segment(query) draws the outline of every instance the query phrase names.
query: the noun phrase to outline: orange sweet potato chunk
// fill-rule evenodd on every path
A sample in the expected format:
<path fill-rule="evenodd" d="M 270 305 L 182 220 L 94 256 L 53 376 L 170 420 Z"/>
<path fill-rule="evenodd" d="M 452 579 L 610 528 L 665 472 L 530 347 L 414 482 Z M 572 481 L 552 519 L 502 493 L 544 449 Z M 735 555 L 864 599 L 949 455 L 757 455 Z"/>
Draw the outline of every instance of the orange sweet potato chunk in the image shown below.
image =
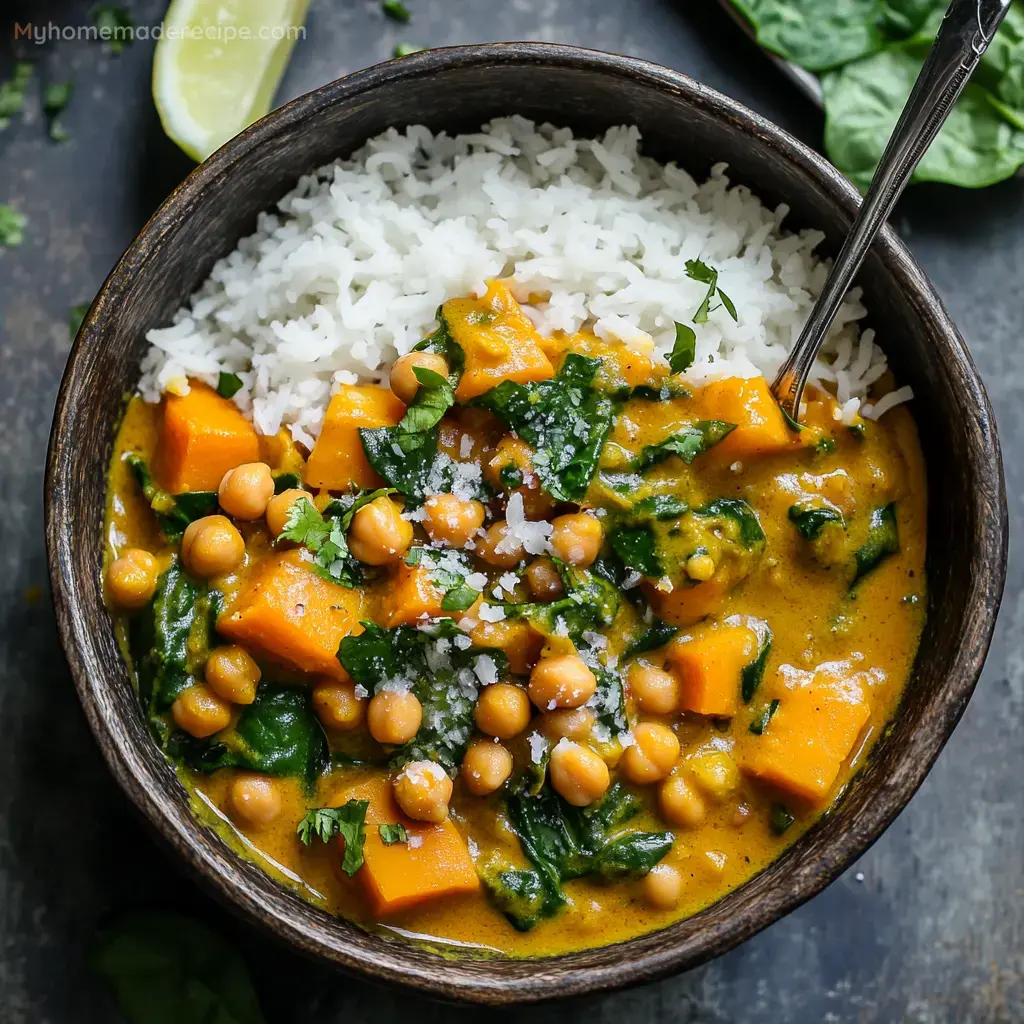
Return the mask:
<path fill-rule="evenodd" d="M 335 655 L 340 642 L 347 634 L 360 632 L 361 592 L 328 582 L 313 572 L 298 549 L 271 556 L 260 565 L 237 596 L 218 618 L 217 629 L 222 635 L 269 659 L 308 673 L 322 674 L 339 679 L 347 678 Z"/>
<path fill-rule="evenodd" d="M 788 791 L 809 802 L 821 802 L 829 795 L 843 763 L 847 760 L 870 715 L 862 681 L 856 674 L 838 675 L 821 667 L 813 674 L 783 665 L 773 693 L 781 703 L 760 737 L 751 737 L 747 747 L 749 754 L 744 760 L 745 769 L 758 778 Z"/>
<path fill-rule="evenodd" d="M 798 447 L 800 443 L 798 435 L 789 429 L 779 407 L 772 396 L 767 382 L 763 377 L 749 378 L 732 377 L 713 382 L 704 387 L 697 398 L 703 416 L 736 424 L 736 428 L 711 451 L 715 458 L 724 461 L 740 460 L 768 455 Z"/>
<path fill-rule="evenodd" d="M 744 626 L 730 626 L 713 631 L 703 637 L 670 645 L 667 654 L 667 663 L 680 685 L 680 708 L 701 714 L 719 717 L 730 717 L 738 711 L 742 669 L 756 659 L 759 641 L 753 631 Z"/>
<path fill-rule="evenodd" d="M 542 348 L 539 334 L 505 285 L 499 281 L 491 281 L 482 299 L 470 297 L 450 300 L 443 305 L 443 313 L 452 337 L 462 349 L 465 356 L 465 368 L 456 392 L 456 399 L 461 403 L 483 394 L 507 379 L 522 384 L 554 377 L 554 368 Z"/>
<path fill-rule="evenodd" d="M 333 396 L 326 412 L 322 429 L 306 465 L 305 482 L 312 487 L 333 490 L 380 487 L 383 483 L 367 461 L 358 429 L 396 426 L 404 414 L 406 408 L 390 389 L 372 385 L 345 385 Z"/>
<path fill-rule="evenodd" d="M 387 606 L 388 610 L 387 627 L 394 627 L 400 625 L 416 625 L 426 618 L 436 617 L 442 614 L 443 593 L 434 585 L 429 571 L 421 566 L 410 566 L 402 562 L 397 568 L 388 592 Z"/>
<path fill-rule="evenodd" d="M 226 472 L 244 463 L 258 461 L 260 454 L 259 441 L 255 429 L 233 402 L 218 395 L 213 389 L 198 381 L 191 381 L 189 394 L 182 396 L 168 394 L 164 400 L 162 425 L 154 466 L 156 479 L 165 490 L 175 494 L 190 491 L 216 490 Z"/>
<path fill-rule="evenodd" d="M 676 585 L 670 593 L 660 591 L 650 584 L 644 584 L 644 589 L 648 596 L 657 615 L 672 625 L 687 627 L 716 612 L 723 604 L 730 588 L 728 582 L 714 577 L 706 582 L 690 585 L 683 583 Z"/>
<path fill-rule="evenodd" d="M 465 842 L 450 818 L 436 825 L 413 821 L 400 814 L 392 795 L 390 779 L 377 777 L 345 786 L 334 794 L 330 806 L 339 806 L 351 799 L 369 800 L 366 817 L 364 864 L 355 877 L 362 884 L 372 912 L 379 918 L 389 916 L 426 902 L 478 891 L 480 884 Z M 410 842 L 385 845 L 379 834 L 378 825 L 397 823 L 405 825 Z"/>

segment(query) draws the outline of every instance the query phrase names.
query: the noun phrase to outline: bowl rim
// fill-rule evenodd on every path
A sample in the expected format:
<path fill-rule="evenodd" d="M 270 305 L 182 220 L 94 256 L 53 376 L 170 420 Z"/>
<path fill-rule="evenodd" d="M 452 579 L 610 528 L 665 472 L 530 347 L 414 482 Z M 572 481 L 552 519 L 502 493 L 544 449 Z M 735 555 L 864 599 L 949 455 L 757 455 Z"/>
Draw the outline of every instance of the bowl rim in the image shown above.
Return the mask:
<path fill-rule="evenodd" d="M 940 335 L 958 381 L 977 410 L 971 426 L 982 460 L 978 469 L 991 487 L 991 501 L 983 510 L 990 518 L 971 595 L 962 629 L 974 642 L 960 647 L 943 686 L 928 708 L 940 724 L 913 749 L 918 761 L 907 767 L 898 784 L 885 789 L 854 828 L 839 836 L 824 864 L 781 893 L 779 886 L 756 906 L 709 931 L 699 946 L 635 949 L 663 929 L 602 949 L 619 951 L 613 964 L 579 964 L 594 950 L 536 959 L 530 978 L 458 971 L 456 963 L 446 962 L 444 971 L 410 962 L 402 944 L 379 942 L 375 950 L 351 950 L 344 941 L 329 942 L 306 912 L 291 906 L 282 887 L 265 875 L 267 886 L 249 887 L 234 865 L 237 855 L 225 845 L 218 858 L 200 841 L 195 818 L 178 812 L 162 789 L 165 782 L 131 756 L 132 744 L 103 713 L 101 695 L 108 686 L 106 666 L 93 677 L 83 654 L 91 628 L 73 577 L 63 571 L 69 560 L 73 500 L 59 473 L 67 421 L 82 388 L 79 367 L 84 348 L 98 337 L 118 298 L 141 272 L 181 209 L 200 191 L 217 185 L 234 165 L 273 137 L 336 104 L 351 103 L 363 93 L 399 81 L 421 79 L 451 68 L 552 65 L 633 80 L 688 101 L 715 119 L 724 120 L 778 152 L 806 180 L 813 181 L 850 220 L 861 199 L 851 184 L 821 156 L 758 113 L 681 73 L 642 59 L 554 43 L 513 42 L 472 44 L 428 50 L 357 71 L 284 104 L 234 138 L 191 173 L 158 208 L 111 271 L 90 308 L 70 352 L 57 397 L 46 462 L 44 496 L 48 565 L 60 640 L 88 723 L 116 780 L 160 836 L 174 847 L 223 904 L 322 962 L 377 982 L 398 983 L 429 996 L 495 1005 L 531 1002 L 617 989 L 692 968 L 734 947 L 815 896 L 873 844 L 916 792 L 957 724 L 975 687 L 990 644 L 1006 572 L 1008 520 L 999 443 L 991 407 L 969 352 L 935 291 L 894 231 L 885 225 L 875 243 L 876 252 L 906 290 L 930 333 Z"/>

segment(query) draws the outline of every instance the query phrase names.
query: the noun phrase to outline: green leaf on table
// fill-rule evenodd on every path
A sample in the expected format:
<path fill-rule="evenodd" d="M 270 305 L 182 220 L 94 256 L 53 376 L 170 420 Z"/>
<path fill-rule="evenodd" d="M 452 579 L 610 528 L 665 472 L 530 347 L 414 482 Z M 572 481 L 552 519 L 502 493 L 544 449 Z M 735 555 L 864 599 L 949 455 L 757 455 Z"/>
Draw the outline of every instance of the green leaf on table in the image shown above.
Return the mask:
<path fill-rule="evenodd" d="M 0 84 L 0 130 L 9 126 L 10 119 L 22 112 L 24 105 L 26 87 L 31 79 L 33 67 L 31 63 L 22 61 L 15 64 L 11 79 Z"/>
<path fill-rule="evenodd" d="M 150 506 L 166 539 L 173 542 L 179 540 L 190 523 L 216 512 L 218 505 L 218 497 L 216 491 L 194 491 L 173 495 L 163 490 L 156 485 L 145 459 L 135 453 L 128 453 L 124 460 Z"/>
<path fill-rule="evenodd" d="M 58 142 L 66 141 L 70 137 L 59 122 L 59 118 L 70 102 L 73 90 L 73 83 L 69 81 L 62 83 L 52 83 L 46 86 L 43 93 L 43 111 L 50 124 L 49 133 L 52 140 Z"/>
<path fill-rule="evenodd" d="M 668 360 L 671 373 L 675 374 L 682 373 L 691 366 L 694 361 L 696 353 L 696 335 L 692 328 L 679 322 L 675 322 L 675 341 Z"/>
<path fill-rule="evenodd" d="M 406 43 L 398 43 L 393 50 L 393 57 L 398 58 L 404 57 L 415 53 L 422 52 L 425 48 Z"/>
<path fill-rule="evenodd" d="M 409 22 L 412 15 L 401 0 L 382 0 L 381 6 L 385 15 L 393 20 L 401 23 L 405 23 Z"/>
<path fill-rule="evenodd" d="M 298 839 L 308 848 L 316 837 L 325 843 L 337 835 L 342 836 L 345 847 L 341 867 L 350 878 L 364 865 L 365 817 L 369 804 L 367 800 L 351 799 L 341 806 L 309 809 L 296 828 Z"/>
<path fill-rule="evenodd" d="M 700 455 L 705 453 L 723 440 L 735 429 L 736 425 L 728 422 L 715 420 L 703 420 L 693 424 L 655 444 L 644 446 L 633 467 L 640 473 L 671 456 L 676 455 L 689 466 Z"/>
<path fill-rule="evenodd" d="M 125 8 L 113 4 L 100 4 L 93 9 L 93 20 L 98 32 L 97 40 L 108 45 L 112 54 L 119 54 L 133 41 L 135 24 L 131 16 Z"/>
<path fill-rule="evenodd" d="M 24 240 L 24 229 L 27 223 L 27 218 L 9 205 L 0 204 L 0 246 L 11 248 L 21 245 Z"/>
<path fill-rule="evenodd" d="M 867 536 L 863 544 L 855 553 L 855 575 L 850 587 L 854 587 L 889 556 L 898 552 L 900 548 L 896 516 L 896 506 L 894 502 L 873 510 L 870 515 Z"/>
<path fill-rule="evenodd" d="M 471 403 L 491 412 L 534 448 L 533 465 L 543 487 L 552 497 L 564 501 L 576 501 L 584 495 L 596 470 L 599 457 L 611 427 L 615 409 L 614 398 L 592 387 L 601 360 L 570 352 L 555 378 L 523 385 L 506 380 Z"/>
<path fill-rule="evenodd" d="M 143 913 L 126 916 L 100 932 L 89 956 L 89 966 L 109 983 L 129 1024 L 266 1024 L 247 969 L 239 954 L 224 939 L 199 922 L 175 913 Z"/>

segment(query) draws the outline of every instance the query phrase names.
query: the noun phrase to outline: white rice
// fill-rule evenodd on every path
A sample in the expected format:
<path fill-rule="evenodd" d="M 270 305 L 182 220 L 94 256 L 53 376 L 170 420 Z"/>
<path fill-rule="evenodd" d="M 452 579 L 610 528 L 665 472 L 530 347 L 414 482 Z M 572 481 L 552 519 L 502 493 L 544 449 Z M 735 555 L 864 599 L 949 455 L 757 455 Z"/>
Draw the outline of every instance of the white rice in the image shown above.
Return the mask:
<path fill-rule="evenodd" d="M 685 261 L 700 258 L 720 272 L 719 283 L 736 305 L 738 323 L 715 302 L 708 323 L 697 326 L 697 359 L 687 375 L 695 382 L 730 375 L 772 377 L 796 338 L 827 273 L 828 262 L 813 255 L 823 233 L 782 231 L 786 205 L 770 211 L 744 186 L 730 187 L 724 163 L 713 167 L 708 181 L 698 184 L 685 170 L 640 156 L 637 128 L 615 127 L 598 140 L 578 139 L 568 130 L 513 117 L 494 120 L 478 133 L 453 137 L 417 126 L 373 138 L 356 154 L 305 177 L 212 272 L 169 327 L 151 331 L 139 391 L 151 402 L 190 375 L 215 385 L 221 371 L 234 372 L 244 383 L 234 400 L 264 434 L 288 425 L 295 439 L 311 446 L 333 389 L 343 383 L 381 379 L 388 364 L 436 328 L 435 311 L 446 298 L 484 291 L 489 277 L 509 277 L 518 300 L 541 299 L 525 309 L 542 332 L 592 330 L 666 355 L 674 342 L 674 321 L 690 322 L 707 288 L 686 276 Z M 866 314 L 855 288 L 844 303 L 813 378 L 833 384 L 846 422 L 856 414 L 880 414 L 911 395 L 903 388 L 872 408 L 862 403 L 871 384 L 886 371 L 886 359 L 870 330 L 859 332 L 856 322 Z"/>

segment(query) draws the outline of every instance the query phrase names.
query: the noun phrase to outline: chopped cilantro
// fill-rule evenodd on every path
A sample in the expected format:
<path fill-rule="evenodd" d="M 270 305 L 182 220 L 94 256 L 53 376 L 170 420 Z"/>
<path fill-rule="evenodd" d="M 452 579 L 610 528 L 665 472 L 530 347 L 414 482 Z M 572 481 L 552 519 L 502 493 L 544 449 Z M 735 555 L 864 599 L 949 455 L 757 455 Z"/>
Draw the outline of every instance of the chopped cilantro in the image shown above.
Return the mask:
<path fill-rule="evenodd" d="M 424 432 L 433 428 L 441 419 L 446 411 L 454 405 L 454 391 L 447 378 L 428 368 L 415 366 L 414 373 L 420 385 L 412 402 L 398 426 L 401 430 L 412 433 Z"/>
<path fill-rule="evenodd" d="M 405 826 L 400 823 L 392 824 L 385 823 L 378 826 L 378 831 L 381 839 L 384 844 L 390 846 L 399 843 L 408 843 L 409 837 Z"/>
<path fill-rule="evenodd" d="M 686 273 L 692 280 L 708 285 L 707 293 L 692 318 L 694 323 L 706 323 L 711 310 L 710 303 L 716 294 L 734 321 L 738 320 L 737 312 L 735 306 L 730 298 L 718 288 L 718 271 L 699 260 L 688 260 L 685 265 Z"/>
<path fill-rule="evenodd" d="M 402 0 L 382 0 L 382 9 L 384 14 L 393 20 L 402 23 L 408 23 L 411 19 L 411 13 L 405 6 Z"/>
<path fill-rule="evenodd" d="M 670 371 L 674 374 L 682 373 L 691 366 L 694 361 L 696 352 L 696 334 L 690 327 L 675 321 L 675 342 L 669 358 Z"/>
<path fill-rule="evenodd" d="M 11 247 L 19 246 L 24 241 L 24 229 L 27 222 L 27 218 L 9 205 L 0 204 L 0 246 Z"/>
<path fill-rule="evenodd" d="M 0 84 L 0 131 L 8 126 L 11 119 L 23 110 L 25 89 L 32 76 L 32 64 L 27 62 L 19 62 L 15 64 L 13 76 L 9 81 Z"/>
<path fill-rule="evenodd" d="M 134 21 L 125 9 L 113 4 L 100 4 L 93 9 L 93 19 L 101 42 L 108 43 L 113 54 L 120 54 L 133 40 Z"/>
<path fill-rule="evenodd" d="M 59 117 L 69 104 L 73 90 L 73 83 L 69 81 L 62 83 L 51 83 L 45 89 L 43 95 L 43 110 L 50 123 L 49 133 L 52 140 L 58 142 L 64 142 L 70 137 L 59 121 Z"/>
<path fill-rule="evenodd" d="M 393 57 L 398 58 L 410 55 L 414 53 L 421 52 L 425 48 L 406 43 L 400 43 L 394 48 Z"/>
<path fill-rule="evenodd" d="M 467 584 L 466 578 L 473 571 L 464 552 L 452 550 L 440 551 L 422 547 L 412 547 L 406 557 L 406 563 L 411 566 L 421 565 L 429 571 L 432 582 L 444 593 L 441 607 L 444 612 L 466 611 L 480 595 L 480 591 Z"/>
<path fill-rule="evenodd" d="M 300 822 L 296 830 L 300 841 L 307 846 L 312 845 L 313 839 L 317 838 L 326 843 L 334 836 L 340 834 L 346 843 L 341 867 L 351 877 L 362 867 L 364 862 L 363 851 L 365 839 L 365 817 L 369 801 L 352 799 L 340 807 L 330 808 L 316 808 L 309 810 Z"/>
<path fill-rule="evenodd" d="M 216 391 L 222 397 L 230 399 L 243 387 L 243 382 L 236 374 L 222 371 L 219 375 Z"/>

